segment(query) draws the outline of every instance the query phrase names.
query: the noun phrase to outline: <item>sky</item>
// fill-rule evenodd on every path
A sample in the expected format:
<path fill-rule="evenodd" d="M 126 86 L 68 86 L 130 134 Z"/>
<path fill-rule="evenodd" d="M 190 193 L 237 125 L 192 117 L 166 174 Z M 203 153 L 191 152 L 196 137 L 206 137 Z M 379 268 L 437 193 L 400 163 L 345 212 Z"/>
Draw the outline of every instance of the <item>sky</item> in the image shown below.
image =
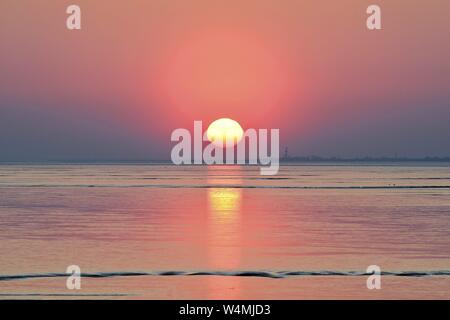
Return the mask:
<path fill-rule="evenodd" d="M 308 0 L 226 0 L 133 0 L 63 1 L 1 0 L 0 5 L 0 161 L 170 159 L 170 133 L 177 128 L 193 129 L 193 120 L 202 120 L 206 126 L 217 118 L 228 117 L 238 121 L 245 128 L 280 128 L 281 150 L 287 146 L 291 155 L 317 155 L 326 157 L 401 156 L 407 157 L 450 156 L 450 13 L 450 2 L 439 0 L 402 0 L 388 1 L 344 0 L 340 1 Z M 378 3 L 382 13 L 382 30 L 370 31 L 366 28 L 366 7 Z M 82 18 L 81 30 L 68 30 L 66 8 L 72 4 L 80 5 Z"/>

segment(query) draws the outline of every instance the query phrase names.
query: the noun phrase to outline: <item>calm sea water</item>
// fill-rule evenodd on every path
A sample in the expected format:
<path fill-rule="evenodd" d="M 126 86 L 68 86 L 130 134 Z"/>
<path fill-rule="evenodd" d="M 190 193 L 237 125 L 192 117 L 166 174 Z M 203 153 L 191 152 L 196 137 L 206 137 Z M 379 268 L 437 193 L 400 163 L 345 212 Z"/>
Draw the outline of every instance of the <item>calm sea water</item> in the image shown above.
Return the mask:
<path fill-rule="evenodd" d="M 450 298 L 450 165 L 292 165 L 282 166 L 279 175 L 271 177 L 260 176 L 258 167 L 220 166 L 215 167 L 156 165 L 0 165 L 0 298 L 28 297 L 47 298 L 143 298 L 174 299 L 233 298 L 237 299 L 378 298 Z M 381 290 L 367 290 L 365 272 L 369 265 L 379 265 L 384 273 Z M 81 290 L 66 290 L 66 268 L 70 265 L 79 265 L 83 274 Z"/>

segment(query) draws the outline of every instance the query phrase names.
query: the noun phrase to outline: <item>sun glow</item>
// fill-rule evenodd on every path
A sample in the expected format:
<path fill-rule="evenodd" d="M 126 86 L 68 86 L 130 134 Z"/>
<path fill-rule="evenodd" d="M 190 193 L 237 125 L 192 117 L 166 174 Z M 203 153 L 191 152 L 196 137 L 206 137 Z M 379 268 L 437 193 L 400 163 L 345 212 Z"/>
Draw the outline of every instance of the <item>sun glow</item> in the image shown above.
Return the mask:
<path fill-rule="evenodd" d="M 222 118 L 212 122 L 209 126 L 207 130 L 207 137 L 209 141 L 218 146 L 222 146 L 231 147 L 238 143 L 242 139 L 243 135 L 243 129 L 237 121 L 227 118 Z"/>

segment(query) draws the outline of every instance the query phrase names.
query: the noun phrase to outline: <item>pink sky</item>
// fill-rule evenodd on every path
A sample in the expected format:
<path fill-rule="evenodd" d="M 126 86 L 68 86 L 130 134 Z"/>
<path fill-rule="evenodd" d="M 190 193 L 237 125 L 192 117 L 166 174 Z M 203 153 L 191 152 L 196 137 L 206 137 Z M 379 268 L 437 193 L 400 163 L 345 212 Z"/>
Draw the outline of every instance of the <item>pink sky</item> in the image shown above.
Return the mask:
<path fill-rule="evenodd" d="M 367 6 L 375 2 L 360 0 L 326 1 L 233 1 L 147 1 L 141 0 L 119 1 L 75 1 L 82 8 L 82 31 L 68 31 L 65 26 L 66 8 L 73 1 L 25 1 L 3 0 L 0 4 L 0 160 L 69 159 L 118 159 L 169 158 L 170 132 L 175 128 L 192 126 L 192 120 L 211 121 L 220 117 L 230 117 L 240 122 L 244 128 L 280 128 L 283 146 L 289 146 L 291 154 L 352 157 L 392 155 L 413 156 L 450 156 L 450 19 L 450 2 L 438 0 L 423 1 L 401 0 L 376 2 L 382 9 L 382 31 L 367 31 L 365 24 Z"/>

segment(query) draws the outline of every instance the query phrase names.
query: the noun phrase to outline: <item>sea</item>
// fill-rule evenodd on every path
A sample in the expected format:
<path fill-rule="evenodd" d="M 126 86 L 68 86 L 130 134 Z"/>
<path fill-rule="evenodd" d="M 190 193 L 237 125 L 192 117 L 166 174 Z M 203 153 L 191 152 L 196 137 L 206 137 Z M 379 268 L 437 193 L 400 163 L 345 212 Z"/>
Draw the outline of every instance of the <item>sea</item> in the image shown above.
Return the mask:
<path fill-rule="evenodd" d="M 165 163 L 84 163 L 0 164 L 0 299 L 299 299 L 450 299 L 450 163 L 441 162 L 399 163 L 363 163 L 282 163 L 278 175 L 262 177 L 258 166 L 178 166 Z M 80 268 L 79 289 L 70 287 L 67 283 L 73 280 L 69 266 Z M 379 267 L 379 288 L 371 287 L 368 283 Z"/>

